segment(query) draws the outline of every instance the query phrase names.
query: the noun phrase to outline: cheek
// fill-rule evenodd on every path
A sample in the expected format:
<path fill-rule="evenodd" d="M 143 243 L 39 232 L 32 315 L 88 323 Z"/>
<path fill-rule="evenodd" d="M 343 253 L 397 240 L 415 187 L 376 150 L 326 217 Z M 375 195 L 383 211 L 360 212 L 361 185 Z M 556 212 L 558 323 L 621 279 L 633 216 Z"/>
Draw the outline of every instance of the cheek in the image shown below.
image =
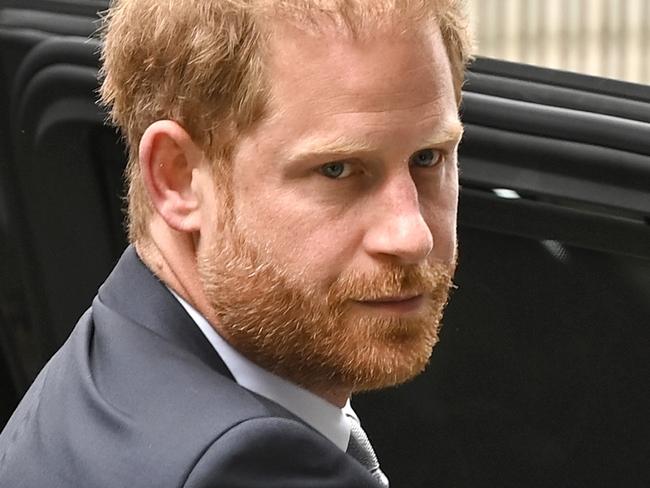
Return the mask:
<path fill-rule="evenodd" d="M 432 233 L 434 244 L 433 253 L 433 257 L 444 262 L 451 262 L 454 258 L 456 246 L 456 235 L 458 200 L 458 184 L 455 176 L 452 178 L 447 179 L 436 194 L 431 198 L 421 203 L 423 215 Z"/>
<path fill-rule="evenodd" d="M 249 204 L 236 207 L 238 226 L 242 231 L 254 244 L 267 250 L 271 259 L 288 271 L 296 275 L 304 274 L 311 282 L 321 282 L 334 281 L 348 260 L 354 253 L 354 243 L 353 228 L 344 216 L 337 215 L 321 207 L 310 205 L 303 199 L 289 193 L 278 193 L 272 198 L 249 199 Z"/>

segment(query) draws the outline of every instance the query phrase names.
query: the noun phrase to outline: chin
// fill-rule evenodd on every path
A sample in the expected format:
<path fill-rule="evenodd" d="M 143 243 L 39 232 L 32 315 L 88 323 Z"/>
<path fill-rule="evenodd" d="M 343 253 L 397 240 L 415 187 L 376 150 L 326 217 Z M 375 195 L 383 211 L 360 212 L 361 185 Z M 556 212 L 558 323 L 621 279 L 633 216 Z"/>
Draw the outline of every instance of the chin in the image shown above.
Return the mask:
<path fill-rule="evenodd" d="M 410 351 L 406 352 L 402 351 L 398 352 L 383 348 L 382 354 L 383 358 L 379 358 L 374 364 L 366 364 L 366 375 L 360 375 L 353 387 L 353 391 L 357 392 L 375 390 L 395 386 L 409 381 L 413 379 L 424 371 L 428 365 L 432 352 L 433 344 L 422 347 L 421 346 L 414 351 Z"/>
<path fill-rule="evenodd" d="M 371 321 L 356 323 L 357 331 L 362 333 L 358 336 L 352 334 L 338 352 L 338 357 L 334 358 L 340 367 L 337 376 L 355 392 L 373 390 L 395 386 L 413 379 L 425 370 L 429 362 L 433 348 L 438 341 L 439 320 L 424 322 L 420 320 L 406 321 L 395 320 L 391 323 Z"/>

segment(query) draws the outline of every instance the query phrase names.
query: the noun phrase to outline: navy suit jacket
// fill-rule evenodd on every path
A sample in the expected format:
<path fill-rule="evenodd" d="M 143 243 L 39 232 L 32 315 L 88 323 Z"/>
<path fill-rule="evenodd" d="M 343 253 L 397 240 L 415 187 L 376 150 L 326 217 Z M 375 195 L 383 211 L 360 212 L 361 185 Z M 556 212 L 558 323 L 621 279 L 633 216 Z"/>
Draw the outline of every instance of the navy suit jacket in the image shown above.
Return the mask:
<path fill-rule="evenodd" d="M 16 488 L 108 487 L 151 488 L 179 487 L 270 488 L 377 488 L 374 480 L 362 466 L 320 434 L 280 406 L 239 386 L 206 338 L 167 289 L 139 259 L 133 248 L 129 247 L 66 342 L 38 376 L 0 436 L 0 486 Z"/>

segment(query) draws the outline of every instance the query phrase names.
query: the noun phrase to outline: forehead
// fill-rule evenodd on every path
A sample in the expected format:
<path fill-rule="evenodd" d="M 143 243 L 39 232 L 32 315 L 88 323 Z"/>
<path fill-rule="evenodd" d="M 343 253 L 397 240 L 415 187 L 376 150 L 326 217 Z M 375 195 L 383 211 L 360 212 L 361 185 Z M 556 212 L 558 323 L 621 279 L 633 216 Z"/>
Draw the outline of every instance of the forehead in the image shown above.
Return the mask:
<path fill-rule="evenodd" d="M 318 29 L 302 29 L 293 23 L 278 20 L 273 27 L 267 46 L 265 73 L 269 86 L 269 99 L 267 103 L 267 115 L 250 134 L 259 150 L 274 151 L 279 148 L 287 149 L 283 155 L 293 152 L 292 145 L 304 145 L 306 140 L 322 141 L 344 138 L 371 147 L 409 139 L 435 139 L 437 132 L 449 132 L 450 126 L 459 126 L 450 66 L 437 24 L 422 24 L 408 31 L 398 24 L 377 28 L 361 37 L 351 35 L 339 26 L 330 24 Z"/>
<path fill-rule="evenodd" d="M 316 31 L 300 29 L 291 23 L 278 21 L 269 40 L 266 68 L 271 94 L 270 102 L 271 114 L 301 107 L 313 110 L 319 107 L 326 110 L 328 105 L 348 105 L 348 111 L 374 111 L 407 108 L 419 103 L 423 104 L 434 101 L 448 102 L 456 110 L 449 62 L 437 24 L 415 26 L 411 32 L 398 25 L 373 29 L 360 38 L 352 36 L 344 28 L 328 25 Z"/>

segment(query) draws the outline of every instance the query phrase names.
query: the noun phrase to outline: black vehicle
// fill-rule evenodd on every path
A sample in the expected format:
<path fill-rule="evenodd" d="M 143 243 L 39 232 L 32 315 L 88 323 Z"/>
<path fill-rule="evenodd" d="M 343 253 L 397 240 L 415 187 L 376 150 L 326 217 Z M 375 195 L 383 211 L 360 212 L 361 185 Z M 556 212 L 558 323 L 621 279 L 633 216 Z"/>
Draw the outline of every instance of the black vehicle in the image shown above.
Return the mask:
<path fill-rule="evenodd" d="M 441 339 L 426 374 L 397 389 L 359 395 L 354 402 L 394 487 L 468 487 L 649 486 L 650 338 L 650 87 L 484 58 L 473 62 L 465 89 L 462 111 L 466 134 L 461 147 L 460 264 Z M 104 125 L 105 116 L 96 105 L 98 55 L 98 10 L 107 7 L 107 0 L 0 0 L 0 426 L 5 421 L 41 367 L 62 343 L 127 244 L 122 223 L 122 172 L 125 162 L 124 148 L 115 130 Z"/>

